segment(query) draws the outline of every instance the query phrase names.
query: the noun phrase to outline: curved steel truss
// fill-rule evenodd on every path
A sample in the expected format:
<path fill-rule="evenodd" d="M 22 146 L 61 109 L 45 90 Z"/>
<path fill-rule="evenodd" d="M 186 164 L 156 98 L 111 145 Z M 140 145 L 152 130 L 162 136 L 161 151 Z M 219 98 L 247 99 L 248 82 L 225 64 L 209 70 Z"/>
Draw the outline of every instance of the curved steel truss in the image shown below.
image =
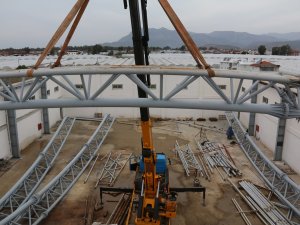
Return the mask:
<path fill-rule="evenodd" d="M 138 107 L 199 109 L 264 113 L 278 117 L 291 118 L 296 118 L 300 117 L 300 77 L 269 72 L 265 73 L 221 70 L 215 70 L 216 77 L 230 80 L 230 96 L 227 96 L 225 93 L 207 73 L 207 71 L 191 67 L 168 67 L 146 66 L 94 66 L 92 67 L 64 67 L 52 69 L 40 69 L 31 74 L 33 81 L 25 92 L 25 78 L 28 77 L 26 70 L 4 72 L 0 72 L 0 87 L 2 87 L 0 94 L 6 101 L 0 102 L 0 110 L 13 109 L 44 108 L 73 107 Z M 111 98 L 100 96 L 119 76 L 126 76 L 133 83 L 145 91 L 149 95 L 147 99 L 117 97 Z M 176 98 L 177 93 L 184 91 L 190 85 L 199 80 L 210 86 L 215 93 L 219 96 L 220 100 L 210 100 L 194 99 Z M 73 97 L 55 99 L 38 99 L 34 100 L 30 98 L 50 79 Z M 277 104 L 254 104 L 248 103 L 250 99 L 271 88 L 275 89 L 283 103 Z M 150 74 L 153 76 L 159 76 L 160 84 L 159 94 L 155 94 L 153 90 L 140 81 L 137 74 Z M 179 76 L 183 78 L 179 84 L 175 84 L 171 91 L 165 92 L 163 83 L 171 79 L 171 76 Z M 92 90 L 92 83 L 98 76 L 105 76 L 107 79 L 101 83 L 97 90 Z M 21 78 L 22 80 L 17 90 L 15 86 L 10 82 L 11 78 Z M 241 91 L 244 80 L 250 80 L 253 82 L 251 86 L 245 90 Z M 80 80 L 80 88 L 74 84 L 74 80 Z M 233 80 L 238 84 L 235 88 Z"/>
<path fill-rule="evenodd" d="M 232 127 L 234 131 L 235 136 L 239 143 L 242 149 L 250 161 L 264 180 L 270 189 L 280 200 L 288 209 L 288 213 L 287 218 L 293 220 L 294 224 L 300 224 L 300 189 L 298 185 L 292 180 L 266 157 L 261 151 L 244 129 L 234 114 L 230 112 L 226 113 L 227 119 L 229 123 Z"/>
<path fill-rule="evenodd" d="M 72 187 L 76 182 L 92 160 L 101 146 L 105 139 L 115 119 L 107 114 L 102 121 L 88 141 L 83 146 L 79 152 L 65 168 L 52 180 L 40 191 L 36 193 L 30 198 L 21 206 L 15 211 L 0 222 L 1 225 L 8 224 L 21 224 L 35 225 L 38 224 L 42 221 L 67 193 Z"/>
<path fill-rule="evenodd" d="M 27 201 L 32 195 L 48 172 L 51 168 L 56 158 L 60 152 L 73 126 L 75 119 L 67 117 L 62 120 L 62 121 L 56 132 L 32 165 L 17 182 L 0 200 L 0 221 L 4 218 L 15 211 L 18 207 Z"/>

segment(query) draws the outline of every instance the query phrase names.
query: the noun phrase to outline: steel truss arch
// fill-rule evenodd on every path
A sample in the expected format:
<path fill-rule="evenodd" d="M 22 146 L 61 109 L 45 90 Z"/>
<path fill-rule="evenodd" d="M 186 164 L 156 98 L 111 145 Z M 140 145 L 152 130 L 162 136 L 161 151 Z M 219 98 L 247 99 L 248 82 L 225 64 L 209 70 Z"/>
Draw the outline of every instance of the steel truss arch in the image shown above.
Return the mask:
<path fill-rule="evenodd" d="M 13 225 L 20 224 L 37 225 L 43 220 L 68 192 L 73 186 L 87 167 L 94 157 L 104 141 L 110 129 L 114 122 L 114 118 L 109 115 L 105 115 L 102 121 L 88 141 L 84 144 L 79 152 L 65 168 L 41 190 L 30 198 L 21 206 L 15 211 L 0 222 L 0 225 L 9 224 Z"/>
<path fill-rule="evenodd" d="M 227 112 L 226 115 L 228 122 L 232 127 L 234 131 L 235 136 L 238 141 L 241 148 L 249 160 L 257 171 L 261 176 L 267 185 L 270 189 L 288 209 L 288 214 L 285 216 L 294 223 L 292 224 L 300 224 L 300 188 L 294 181 L 290 179 L 288 175 L 279 169 L 274 163 L 269 160 L 254 142 L 245 130 L 233 112 Z"/>
<path fill-rule="evenodd" d="M 216 84 L 215 80 L 208 75 L 207 71 L 192 67 L 135 66 L 82 66 L 78 67 L 63 67 L 51 69 L 46 68 L 33 71 L 33 81 L 25 92 L 25 78 L 28 77 L 27 70 L 0 72 L 0 88 L 2 87 L 0 94 L 6 101 L 0 102 L 0 110 L 15 109 L 44 108 L 73 107 L 135 107 L 168 108 L 202 109 L 226 111 L 238 111 L 245 112 L 264 113 L 283 118 L 300 118 L 300 76 L 285 75 L 273 72 L 259 72 L 219 70 L 215 70 L 215 77 L 225 79 L 230 82 L 230 92 L 229 96 Z M 149 95 L 147 99 L 117 97 L 113 98 L 103 97 L 102 94 L 109 86 L 121 76 L 127 77 L 128 81 L 144 90 Z M 176 98 L 177 94 L 184 91 L 191 84 L 200 81 L 212 89 L 221 100 L 204 100 L 199 97 L 191 99 L 185 98 Z M 40 89 L 43 84 L 50 80 L 63 89 L 72 97 L 67 98 L 65 97 L 58 99 L 40 99 L 32 100 L 31 97 Z M 251 99 L 271 88 L 275 89 L 282 101 L 282 104 L 252 104 L 248 102 Z M 138 78 L 136 74 L 151 74 L 151 76 L 159 76 L 159 93 L 154 92 L 151 88 L 142 83 Z M 180 77 L 181 81 L 165 94 L 164 85 L 164 79 L 172 79 L 173 76 Z M 96 90 L 93 90 L 91 84 L 96 77 L 105 77 L 106 80 L 100 83 Z M 23 78 L 17 90 L 13 84 L 8 81 L 12 78 Z M 250 80 L 254 83 L 242 93 L 241 88 L 245 80 Z M 73 78 L 81 81 L 80 88 L 74 84 Z M 238 82 L 236 89 L 233 84 L 235 78 Z"/>
<path fill-rule="evenodd" d="M 32 165 L 17 182 L 0 200 L 0 221 L 13 212 L 30 198 L 43 180 L 46 175 L 51 168 L 55 160 L 62 149 L 72 128 L 74 124 L 75 120 L 74 118 L 65 117 L 62 121 L 56 132 Z"/>

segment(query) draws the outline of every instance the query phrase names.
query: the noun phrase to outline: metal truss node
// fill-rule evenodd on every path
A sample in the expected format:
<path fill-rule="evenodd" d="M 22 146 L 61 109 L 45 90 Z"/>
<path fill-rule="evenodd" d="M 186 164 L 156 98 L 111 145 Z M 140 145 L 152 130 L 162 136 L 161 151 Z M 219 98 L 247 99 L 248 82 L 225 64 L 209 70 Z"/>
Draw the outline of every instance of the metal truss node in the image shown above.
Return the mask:
<path fill-rule="evenodd" d="M 60 125 L 55 133 L 49 142 L 33 164 L 11 189 L 0 199 L 0 220 L 3 220 L 4 218 L 12 213 L 28 200 L 33 194 L 40 184 L 50 169 L 65 143 L 76 119 L 67 117 L 62 120 Z"/>
<path fill-rule="evenodd" d="M 21 206 L 15 211 L 4 219 L 5 220 L 0 221 L 0 225 L 8 224 L 13 225 L 36 225 L 40 223 L 60 201 L 63 198 L 76 182 L 92 160 L 101 146 L 105 139 L 115 119 L 107 115 L 103 119 L 101 123 L 88 141 L 89 142 L 85 143 L 80 151 L 66 167 L 52 180 L 40 191 L 32 196 L 26 203 Z"/>
<path fill-rule="evenodd" d="M 248 158 L 266 183 L 270 189 L 289 210 L 286 217 L 290 220 L 292 220 L 294 224 L 300 224 L 300 190 L 298 185 L 288 177 L 288 175 L 283 172 L 266 157 L 259 148 L 254 142 L 242 126 L 240 122 L 232 112 L 227 112 L 226 114 L 228 122 L 232 127 L 234 131 L 235 136 L 240 146 Z"/>

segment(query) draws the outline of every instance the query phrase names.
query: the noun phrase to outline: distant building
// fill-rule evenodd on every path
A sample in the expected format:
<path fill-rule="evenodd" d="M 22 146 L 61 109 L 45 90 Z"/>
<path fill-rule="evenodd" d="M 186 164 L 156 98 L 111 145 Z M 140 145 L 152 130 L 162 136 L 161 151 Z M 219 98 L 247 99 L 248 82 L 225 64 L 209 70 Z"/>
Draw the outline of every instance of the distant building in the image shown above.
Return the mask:
<path fill-rule="evenodd" d="M 288 55 L 291 56 L 299 56 L 300 54 L 299 55 L 300 52 L 297 50 L 291 50 L 290 54 Z"/>
<path fill-rule="evenodd" d="M 220 62 L 220 69 L 231 70 L 237 70 L 237 67 L 240 61 L 240 60 L 229 58 L 231 57 L 226 57 L 223 59 L 224 60 Z"/>
<path fill-rule="evenodd" d="M 268 71 L 278 71 L 280 66 L 281 65 L 277 65 L 270 62 L 269 61 L 259 60 L 260 61 L 253 62 L 249 61 L 245 62 L 239 62 L 238 66 L 238 70 L 251 71 L 265 72 Z"/>
<path fill-rule="evenodd" d="M 270 62 L 261 60 L 261 61 L 251 65 L 253 67 L 259 68 L 257 69 L 260 71 L 278 71 L 280 66 L 281 65 L 277 65 Z"/>
<path fill-rule="evenodd" d="M 69 50 L 65 53 L 68 55 L 81 55 L 84 53 L 82 51 L 74 50 Z"/>

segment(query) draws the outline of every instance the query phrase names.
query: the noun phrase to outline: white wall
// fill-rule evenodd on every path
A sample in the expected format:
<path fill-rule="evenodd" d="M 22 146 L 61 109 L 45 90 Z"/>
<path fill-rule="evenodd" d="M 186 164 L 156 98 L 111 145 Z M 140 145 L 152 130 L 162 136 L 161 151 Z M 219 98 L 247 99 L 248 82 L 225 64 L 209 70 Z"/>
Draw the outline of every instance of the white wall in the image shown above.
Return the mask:
<path fill-rule="evenodd" d="M 9 141 L 7 128 L 6 126 L 1 129 L 0 127 L 0 144 L 1 142 L 0 151 L 0 159 L 7 159 L 11 157 L 11 154 Z"/>
<path fill-rule="evenodd" d="M 300 147 L 299 149 L 300 143 L 300 122 L 295 119 L 289 119 L 291 120 L 287 120 L 285 134 L 283 150 L 283 160 L 289 164 L 293 170 L 295 170 L 299 175 L 300 171 Z"/>
<path fill-rule="evenodd" d="M 50 81 L 47 82 L 47 89 L 48 93 L 47 98 L 50 99 L 58 99 L 62 97 L 62 91 L 60 87 L 57 84 L 50 80 Z M 50 108 L 48 109 L 49 115 L 49 123 L 50 127 L 51 127 L 56 124 L 57 121 L 60 120 L 60 109 L 58 108 Z"/>
<path fill-rule="evenodd" d="M 17 117 L 17 125 L 19 140 L 19 146 L 21 151 L 25 148 L 36 139 L 40 137 L 41 137 L 43 130 L 44 129 L 38 130 L 38 124 L 43 122 L 42 121 L 42 115 L 41 110 L 36 110 L 26 115 L 26 118 L 18 119 Z"/>
<path fill-rule="evenodd" d="M 275 152 L 277 133 L 278 119 L 272 116 L 261 114 L 256 114 L 256 119 L 255 124 L 259 126 L 259 132 L 255 132 L 255 137 L 259 140 L 272 151 Z"/>

